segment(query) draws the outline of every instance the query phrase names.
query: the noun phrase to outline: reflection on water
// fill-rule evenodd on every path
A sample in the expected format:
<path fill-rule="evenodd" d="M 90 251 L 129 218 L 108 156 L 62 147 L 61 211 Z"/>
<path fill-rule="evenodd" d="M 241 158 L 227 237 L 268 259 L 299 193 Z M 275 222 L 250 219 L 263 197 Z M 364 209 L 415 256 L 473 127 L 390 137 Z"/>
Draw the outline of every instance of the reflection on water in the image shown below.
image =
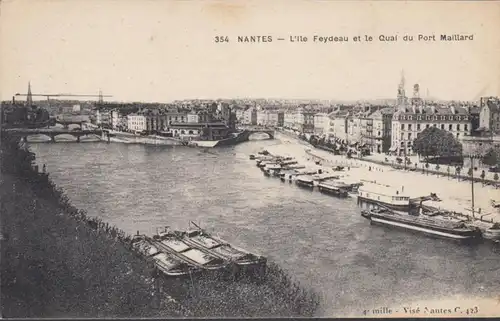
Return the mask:
<path fill-rule="evenodd" d="M 214 149 L 212 153 L 204 153 L 196 148 L 97 143 L 75 144 L 33 144 L 32 149 L 36 153 L 40 164 L 45 163 L 53 179 L 65 189 L 76 206 L 86 209 L 92 215 L 98 216 L 130 233 L 140 232 L 153 233 L 157 227 L 168 226 L 177 229 L 187 229 L 190 219 L 213 231 L 229 241 L 267 256 L 289 270 L 304 284 L 314 287 L 323 296 L 322 315 L 331 316 L 361 310 L 362 306 L 389 305 L 457 294 L 488 295 L 499 294 L 500 286 L 496 280 L 500 272 L 499 248 L 486 244 L 469 247 L 457 245 L 448 241 L 415 236 L 406 232 L 371 226 L 367 220 L 361 217 L 354 199 L 339 199 L 316 192 L 310 192 L 275 178 L 264 177 L 262 173 L 247 156 L 280 141 L 249 141 L 235 147 Z M 291 150 L 305 148 L 288 142 Z"/>

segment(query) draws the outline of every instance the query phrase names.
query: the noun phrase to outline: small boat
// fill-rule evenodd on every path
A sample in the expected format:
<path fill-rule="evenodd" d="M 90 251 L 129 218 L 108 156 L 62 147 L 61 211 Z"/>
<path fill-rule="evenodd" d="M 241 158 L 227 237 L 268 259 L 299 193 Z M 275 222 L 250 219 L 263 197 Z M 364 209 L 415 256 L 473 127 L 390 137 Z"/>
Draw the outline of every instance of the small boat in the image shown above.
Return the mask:
<path fill-rule="evenodd" d="M 410 197 L 400 194 L 396 189 L 381 185 L 370 185 L 368 186 L 364 186 L 358 190 L 358 203 L 361 201 L 383 205 L 383 206 L 393 210 L 400 211 L 409 211 L 410 207 Z"/>
<path fill-rule="evenodd" d="M 489 228 L 484 230 L 483 233 L 483 238 L 491 240 L 496 241 L 500 240 L 500 223 L 495 223 Z"/>
<path fill-rule="evenodd" d="M 196 267 L 208 271 L 217 271 L 226 269 L 229 264 L 229 262 L 220 258 L 203 252 L 198 249 L 192 247 L 180 239 L 178 233 L 169 231 L 166 229 L 163 231 L 153 236 L 152 243 L 154 245 L 160 250 L 166 253 L 168 253 L 183 261 Z"/>
<path fill-rule="evenodd" d="M 298 177 L 295 182 L 296 182 L 297 185 L 301 187 L 310 188 L 312 189 L 314 186 L 314 180 L 310 177 Z"/>
<path fill-rule="evenodd" d="M 157 271 L 168 277 L 178 277 L 196 274 L 202 271 L 193 265 L 187 263 L 168 253 L 162 252 L 150 242 L 146 236 L 142 235 L 136 235 L 132 240 L 132 248 L 140 255 L 153 261 Z"/>
<path fill-rule="evenodd" d="M 257 163 L 257 167 L 262 168 L 266 166 L 268 164 L 275 164 L 277 163 L 273 160 L 268 160 L 264 161 L 258 161 Z"/>
<path fill-rule="evenodd" d="M 255 158 L 255 155 L 251 154 L 249 157 L 250 160 L 255 160 L 256 156 Z"/>
<path fill-rule="evenodd" d="M 305 169 L 306 167 L 306 166 L 298 164 L 294 164 L 290 165 L 287 165 L 283 166 L 283 168 L 288 170 L 297 169 Z"/>
<path fill-rule="evenodd" d="M 295 160 L 281 160 L 283 161 L 279 161 L 279 164 L 283 166 L 288 166 L 297 164 L 299 163 Z"/>
<path fill-rule="evenodd" d="M 224 260 L 230 261 L 238 267 L 238 272 L 248 275 L 261 276 L 265 275 L 265 273 L 267 262 L 267 258 L 232 245 L 225 241 L 213 235 L 202 229 L 194 223 L 190 222 L 198 228 L 197 229 L 181 233 L 182 240 L 193 247 L 209 253 Z"/>
<path fill-rule="evenodd" d="M 324 182 L 318 184 L 318 188 L 320 192 L 343 198 L 345 198 L 349 196 L 348 191 L 332 183 Z"/>
<path fill-rule="evenodd" d="M 467 226 L 464 222 L 459 220 L 445 219 L 441 220 L 421 215 L 412 215 L 399 213 L 386 208 L 375 208 L 368 210 L 362 210 L 361 215 L 366 218 L 369 219 L 371 224 L 377 224 L 419 232 L 428 235 L 436 237 L 461 241 L 466 241 L 479 238 L 481 237 L 481 232 L 478 228 Z"/>

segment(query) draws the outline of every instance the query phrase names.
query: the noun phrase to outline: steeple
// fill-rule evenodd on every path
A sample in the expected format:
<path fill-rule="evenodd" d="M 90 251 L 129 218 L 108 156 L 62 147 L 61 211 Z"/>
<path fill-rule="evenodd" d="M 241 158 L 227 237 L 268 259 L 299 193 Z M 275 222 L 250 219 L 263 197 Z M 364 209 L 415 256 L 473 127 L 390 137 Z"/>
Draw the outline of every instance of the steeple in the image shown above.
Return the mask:
<path fill-rule="evenodd" d="M 402 69 L 401 74 L 401 80 L 399 85 L 398 86 L 397 105 L 400 108 L 404 108 L 405 104 L 406 106 L 406 102 L 405 85 L 405 79 L 404 72 Z"/>
<path fill-rule="evenodd" d="M 103 96 L 102 90 L 99 90 L 99 95 L 98 102 L 99 104 L 103 104 L 104 101 Z"/>
<path fill-rule="evenodd" d="M 33 105 L 32 94 L 31 89 L 30 82 L 28 82 L 28 90 L 26 103 L 28 107 L 31 107 Z"/>

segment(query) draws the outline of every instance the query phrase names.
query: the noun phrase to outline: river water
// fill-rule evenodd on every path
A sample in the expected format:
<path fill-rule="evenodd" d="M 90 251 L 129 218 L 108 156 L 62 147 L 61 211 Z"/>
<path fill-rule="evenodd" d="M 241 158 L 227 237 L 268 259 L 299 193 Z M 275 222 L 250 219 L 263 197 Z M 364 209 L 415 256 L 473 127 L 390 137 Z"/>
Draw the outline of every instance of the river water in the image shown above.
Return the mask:
<path fill-rule="evenodd" d="M 129 233 L 153 233 L 157 227 L 168 226 L 177 229 L 186 229 L 190 220 L 199 223 L 205 228 L 215 231 L 223 238 L 240 246 L 265 255 L 293 274 L 303 285 L 314 288 L 323 298 L 319 316 L 336 316 L 362 313 L 364 309 L 380 306 L 388 306 L 455 295 L 496 297 L 500 292 L 500 254 L 498 248 L 488 244 L 465 246 L 370 225 L 360 214 L 353 199 L 340 199 L 302 189 L 274 178 L 265 177 L 247 156 L 271 145 L 284 143 L 277 139 L 251 141 L 232 147 L 215 149 L 205 152 L 192 148 L 182 147 L 109 144 L 102 142 L 74 143 L 46 143 L 30 144 L 40 166 L 45 163 L 53 180 L 66 190 L 74 205 L 119 227 Z M 293 148 L 305 148 L 295 144 Z"/>

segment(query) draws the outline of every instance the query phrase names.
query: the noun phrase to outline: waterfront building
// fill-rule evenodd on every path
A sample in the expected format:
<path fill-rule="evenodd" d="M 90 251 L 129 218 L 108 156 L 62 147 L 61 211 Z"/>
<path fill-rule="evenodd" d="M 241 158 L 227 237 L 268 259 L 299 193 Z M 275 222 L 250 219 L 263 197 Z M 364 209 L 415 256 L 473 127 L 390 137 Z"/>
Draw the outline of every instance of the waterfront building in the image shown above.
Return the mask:
<path fill-rule="evenodd" d="M 377 153 L 387 153 L 391 147 L 392 127 L 392 120 L 395 109 L 391 107 L 387 107 L 378 110 L 371 114 L 370 118 L 372 119 L 372 138 L 373 148 L 372 152 Z"/>
<path fill-rule="evenodd" d="M 432 126 L 445 130 L 453 134 L 453 136 L 459 140 L 465 136 L 470 136 L 472 131 L 471 121 L 468 110 L 464 107 L 450 106 L 438 106 L 432 105 L 430 106 L 399 106 L 397 110 L 393 115 L 392 122 L 392 135 L 391 140 L 392 144 L 390 151 L 400 155 L 406 154 L 410 155 L 414 154 L 412 148 L 413 142 L 419 133 Z"/>
<path fill-rule="evenodd" d="M 369 107 L 368 110 L 360 114 L 360 137 L 361 135 L 360 147 L 366 147 L 372 152 L 376 152 L 376 147 L 373 130 L 373 123 L 372 112 Z"/>
<path fill-rule="evenodd" d="M 462 144 L 463 149 L 464 161 L 463 168 L 470 168 L 471 164 L 471 159 L 466 156 L 479 155 L 484 155 L 492 148 L 500 148 L 500 135 L 496 135 L 474 136 L 464 136 L 459 140 Z M 488 167 L 488 165 L 483 164 L 481 158 L 474 159 L 474 167 Z"/>
<path fill-rule="evenodd" d="M 264 126 L 267 122 L 267 117 L 268 115 L 266 110 L 258 110 L 257 113 L 257 125 L 262 126 Z"/>
<path fill-rule="evenodd" d="M 102 110 L 98 109 L 96 111 L 96 125 L 97 125 L 104 128 L 112 128 L 112 119 L 111 110 L 105 109 Z"/>
<path fill-rule="evenodd" d="M 282 111 L 278 111 L 277 114 L 277 126 L 280 127 L 284 127 L 284 112 Z"/>
<path fill-rule="evenodd" d="M 315 134 L 320 136 L 325 135 L 327 135 L 329 131 L 330 120 L 327 114 L 322 112 L 314 114 L 314 132 Z"/>
<path fill-rule="evenodd" d="M 353 114 L 348 116 L 346 119 L 347 119 L 346 126 L 346 138 L 347 144 L 352 145 L 361 142 L 361 121 L 363 113 L 356 113 L 358 114 Z"/>
<path fill-rule="evenodd" d="M 196 123 L 189 123 L 185 122 L 183 123 L 170 123 L 167 128 L 166 132 L 170 133 L 173 137 L 190 140 L 193 139 L 219 140 L 227 137 L 227 136 L 231 130 L 224 122 Z"/>
<path fill-rule="evenodd" d="M 243 113 L 243 119 L 242 124 L 253 125 L 257 125 L 257 109 L 254 107 L 248 107 Z"/>
<path fill-rule="evenodd" d="M 315 126 L 314 121 L 314 117 L 315 113 L 310 111 L 301 110 L 300 112 L 299 110 L 298 125 L 299 131 L 302 133 L 309 134 L 313 134 Z"/>
<path fill-rule="evenodd" d="M 480 100 L 479 128 L 483 131 L 494 133 L 500 133 L 500 99 L 497 97 L 482 97 Z"/>
<path fill-rule="evenodd" d="M 259 110 L 257 116 L 257 123 L 262 126 L 273 127 L 279 126 L 278 125 L 279 112 L 276 110 L 272 110 L 266 109 L 264 110 Z"/>
<path fill-rule="evenodd" d="M 328 136 L 331 138 L 335 138 L 341 141 L 346 142 L 347 136 L 347 122 L 349 114 L 347 110 L 339 108 L 328 115 L 329 121 Z"/>
<path fill-rule="evenodd" d="M 284 113 L 284 127 L 295 130 L 298 130 L 297 124 L 298 124 L 297 120 L 298 116 L 296 111 L 290 108 Z"/>
<path fill-rule="evenodd" d="M 145 131 L 147 130 L 146 121 L 146 117 L 145 115 L 133 113 L 134 114 L 131 114 L 127 115 L 127 129 L 131 131 L 140 132 Z"/>
<path fill-rule="evenodd" d="M 187 114 L 187 123 L 198 123 L 199 121 L 199 117 L 198 113 L 195 112 L 191 112 Z"/>

